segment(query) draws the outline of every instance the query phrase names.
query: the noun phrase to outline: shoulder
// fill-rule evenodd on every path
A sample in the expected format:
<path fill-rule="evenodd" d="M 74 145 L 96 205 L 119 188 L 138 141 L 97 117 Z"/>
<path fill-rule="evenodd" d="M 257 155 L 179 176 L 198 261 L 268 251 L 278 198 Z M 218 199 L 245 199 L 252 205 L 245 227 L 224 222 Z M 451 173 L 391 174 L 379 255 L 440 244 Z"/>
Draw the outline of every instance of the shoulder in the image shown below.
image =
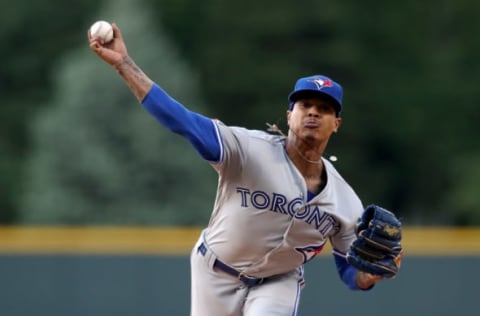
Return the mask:
<path fill-rule="evenodd" d="M 221 149 L 221 157 L 219 162 L 225 167 L 241 170 L 250 163 L 260 164 L 265 163 L 271 159 L 278 159 L 283 152 L 284 137 L 279 135 L 272 135 L 265 131 L 250 129 L 244 127 L 234 126 L 228 126 L 218 120 L 214 120 Z M 262 157 L 267 159 L 256 159 Z"/>
<path fill-rule="evenodd" d="M 284 142 L 285 137 L 283 136 L 271 134 L 265 131 L 254 129 L 249 129 L 244 127 L 238 126 L 229 126 L 218 120 L 213 120 L 218 129 L 220 137 L 225 138 L 233 137 L 237 139 L 240 139 L 252 141 L 263 142 L 273 144 L 280 144 Z"/>

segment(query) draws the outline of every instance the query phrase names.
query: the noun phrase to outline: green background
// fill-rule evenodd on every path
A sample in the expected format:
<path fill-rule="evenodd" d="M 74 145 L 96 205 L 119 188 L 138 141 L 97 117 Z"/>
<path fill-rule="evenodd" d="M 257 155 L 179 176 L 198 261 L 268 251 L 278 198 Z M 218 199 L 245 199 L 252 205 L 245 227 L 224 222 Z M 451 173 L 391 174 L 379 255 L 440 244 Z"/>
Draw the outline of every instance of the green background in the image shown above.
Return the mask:
<path fill-rule="evenodd" d="M 99 19 L 115 22 L 121 27 L 130 54 L 141 68 L 172 95 L 191 109 L 222 120 L 227 124 L 265 130 L 265 122 L 276 123 L 285 131 L 287 97 L 297 78 L 316 73 L 328 74 L 344 86 L 343 126 L 330 142 L 325 156 L 337 155 L 336 167 L 357 192 L 365 204 L 376 203 L 399 214 L 408 225 L 480 226 L 480 152 L 479 133 L 480 75 L 479 0 L 405 1 L 397 2 L 344 0 L 340 1 L 166 0 L 79 0 L 72 2 L 47 0 L 30 3 L 23 1 L 0 1 L 0 39 L 2 43 L 0 77 L 0 223 L 7 225 L 201 225 L 208 222 L 216 187 L 216 173 L 179 137 L 168 132 L 143 110 L 113 69 L 98 59 L 89 49 L 86 34 L 90 24 Z"/>
<path fill-rule="evenodd" d="M 285 130 L 286 98 L 298 77 L 318 73 L 328 74 L 345 86 L 344 122 L 338 135 L 331 140 L 326 156 L 333 154 L 339 158 L 335 166 L 366 203 L 378 203 L 402 217 L 404 224 L 422 226 L 480 226 L 480 163 L 479 122 L 480 41 L 478 36 L 480 1 L 464 0 L 382 2 L 347 0 L 340 1 L 162 0 L 50 0 L 46 1 L 0 1 L 0 38 L 2 45 L 0 75 L 0 225 L 119 226 L 203 226 L 208 222 L 216 186 L 216 173 L 192 151 L 185 141 L 165 131 L 143 110 L 116 74 L 89 51 L 85 32 L 94 21 L 103 19 L 120 24 L 132 57 L 157 82 L 187 107 L 228 123 L 263 130 L 266 122 L 277 123 Z M 123 315 L 188 315 L 189 289 L 189 268 L 186 256 L 68 255 L 36 255 L 31 247 L 23 254 L 3 250 L 0 256 L 0 314 L 8 316 Z M 332 260 L 324 256 L 307 265 L 307 284 L 302 299 L 300 315 L 432 315 L 475 314 L 478 304 L 479 256 L 452 257 L 441 254 L 432 257 L 406 256 L 399 276 L 367 293 L 351 292 L 338 280 Z M 442 242 L 431 240 L 431 244 L 441 248 Z"/>

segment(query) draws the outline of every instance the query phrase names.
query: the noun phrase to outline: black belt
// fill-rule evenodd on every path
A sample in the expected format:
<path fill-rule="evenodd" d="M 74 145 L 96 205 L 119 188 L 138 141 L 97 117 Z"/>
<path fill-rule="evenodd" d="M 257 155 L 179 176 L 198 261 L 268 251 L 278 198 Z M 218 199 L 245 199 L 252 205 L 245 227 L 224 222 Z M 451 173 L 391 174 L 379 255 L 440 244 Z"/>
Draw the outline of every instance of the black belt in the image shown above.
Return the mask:
<path fill-rule="evenodd" d="M 218 269 L 238 279 L 243 282 L 246 286 L 250 287 L 254 286 L 259 285 L 265 282 L 269 278 L 258 278 L 250 277 L 228 265 L 217 259 L 216 258 L 213 266 Z M 204 243 L 201 243 L 199 247 L 198 246 L 198 250 L 204 257 L 207 251 L 207 248 Z"/>

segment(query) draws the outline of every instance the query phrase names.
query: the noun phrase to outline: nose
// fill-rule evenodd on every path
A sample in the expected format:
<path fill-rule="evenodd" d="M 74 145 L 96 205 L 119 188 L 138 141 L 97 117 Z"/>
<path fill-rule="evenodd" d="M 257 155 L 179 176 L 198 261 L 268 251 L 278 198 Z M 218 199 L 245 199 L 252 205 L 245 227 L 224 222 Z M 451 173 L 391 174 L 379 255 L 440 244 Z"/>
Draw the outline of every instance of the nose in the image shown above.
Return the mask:
<path fill-rule="evenodd" d="M 310 107 L 308 111 L 308 116 L 311 117 L 317 117 L 321 114 L 320 113 L 316 108 L 317 107 Z"/>

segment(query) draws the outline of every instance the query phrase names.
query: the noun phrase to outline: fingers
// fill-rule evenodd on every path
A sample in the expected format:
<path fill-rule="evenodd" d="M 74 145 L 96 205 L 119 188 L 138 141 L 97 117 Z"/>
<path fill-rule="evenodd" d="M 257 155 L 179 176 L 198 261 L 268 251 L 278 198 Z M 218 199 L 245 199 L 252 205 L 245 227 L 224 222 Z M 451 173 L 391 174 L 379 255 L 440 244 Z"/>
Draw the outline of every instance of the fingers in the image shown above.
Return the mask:
<path fill-rule="evenodd" d="M 356 276 L 356 281 L 358 286 L 363 289 L 367 289 L 374 285 L 377 281 L 384 279 L 383 277 L 369 273 L 361 271 L 359 271 Z"/>
<path fill-rule="evenodd" d="M 90 30 L 91 29 L 87 30 L 87 36 L 91 50 L 92 50 L 100 56 L 102 55 L 102 54 L 105 50 L 105 45 L 104 41 L 100 38 L 93 38 L 91 35 Z"/>
<path fill-rule="evenodd" d="M 123 38 L 120 30 L 116 23 L 112 23 L 112 27 L 114 36 L 113 35 L 114 39 L 119 38 L 117 39 L 122 39 L 123 41 Z"/>
<path fill-rule="evenodd" d="M 96 38 L 92 38 L 91 33 L 90 35 L 90 30 L 87 30 L 87 36 L 89 43 L 90 48 L 93 50 L 95 50 L 99 48 L 103 44 L 101 40 L 102 39 Z"/>
<path fill-rule="evenodd" d="M 371 281 L 376 282 L 380 280 L 384 279 L 384 277 L 377 275 L 375 275 L 368 273 L 367 272 L 368 278 L 370 278 Z"/>
<path fill-rule="evenodd" d="M 97 52 L 101 49 L 103 44 L 99 38 L 92 38 L 90 32 L 90 30 L 88 30 L 87 33 L 87 37 L 89 41 L 89 45 L 92 50 L 96 52 Z"/>
<path fill-rule="evenodd" d="M 98 40 L 91 40 L 89 44 L 90 47 L 93 51 L 99 53 L 102 48 L 102 47 Z"/>

